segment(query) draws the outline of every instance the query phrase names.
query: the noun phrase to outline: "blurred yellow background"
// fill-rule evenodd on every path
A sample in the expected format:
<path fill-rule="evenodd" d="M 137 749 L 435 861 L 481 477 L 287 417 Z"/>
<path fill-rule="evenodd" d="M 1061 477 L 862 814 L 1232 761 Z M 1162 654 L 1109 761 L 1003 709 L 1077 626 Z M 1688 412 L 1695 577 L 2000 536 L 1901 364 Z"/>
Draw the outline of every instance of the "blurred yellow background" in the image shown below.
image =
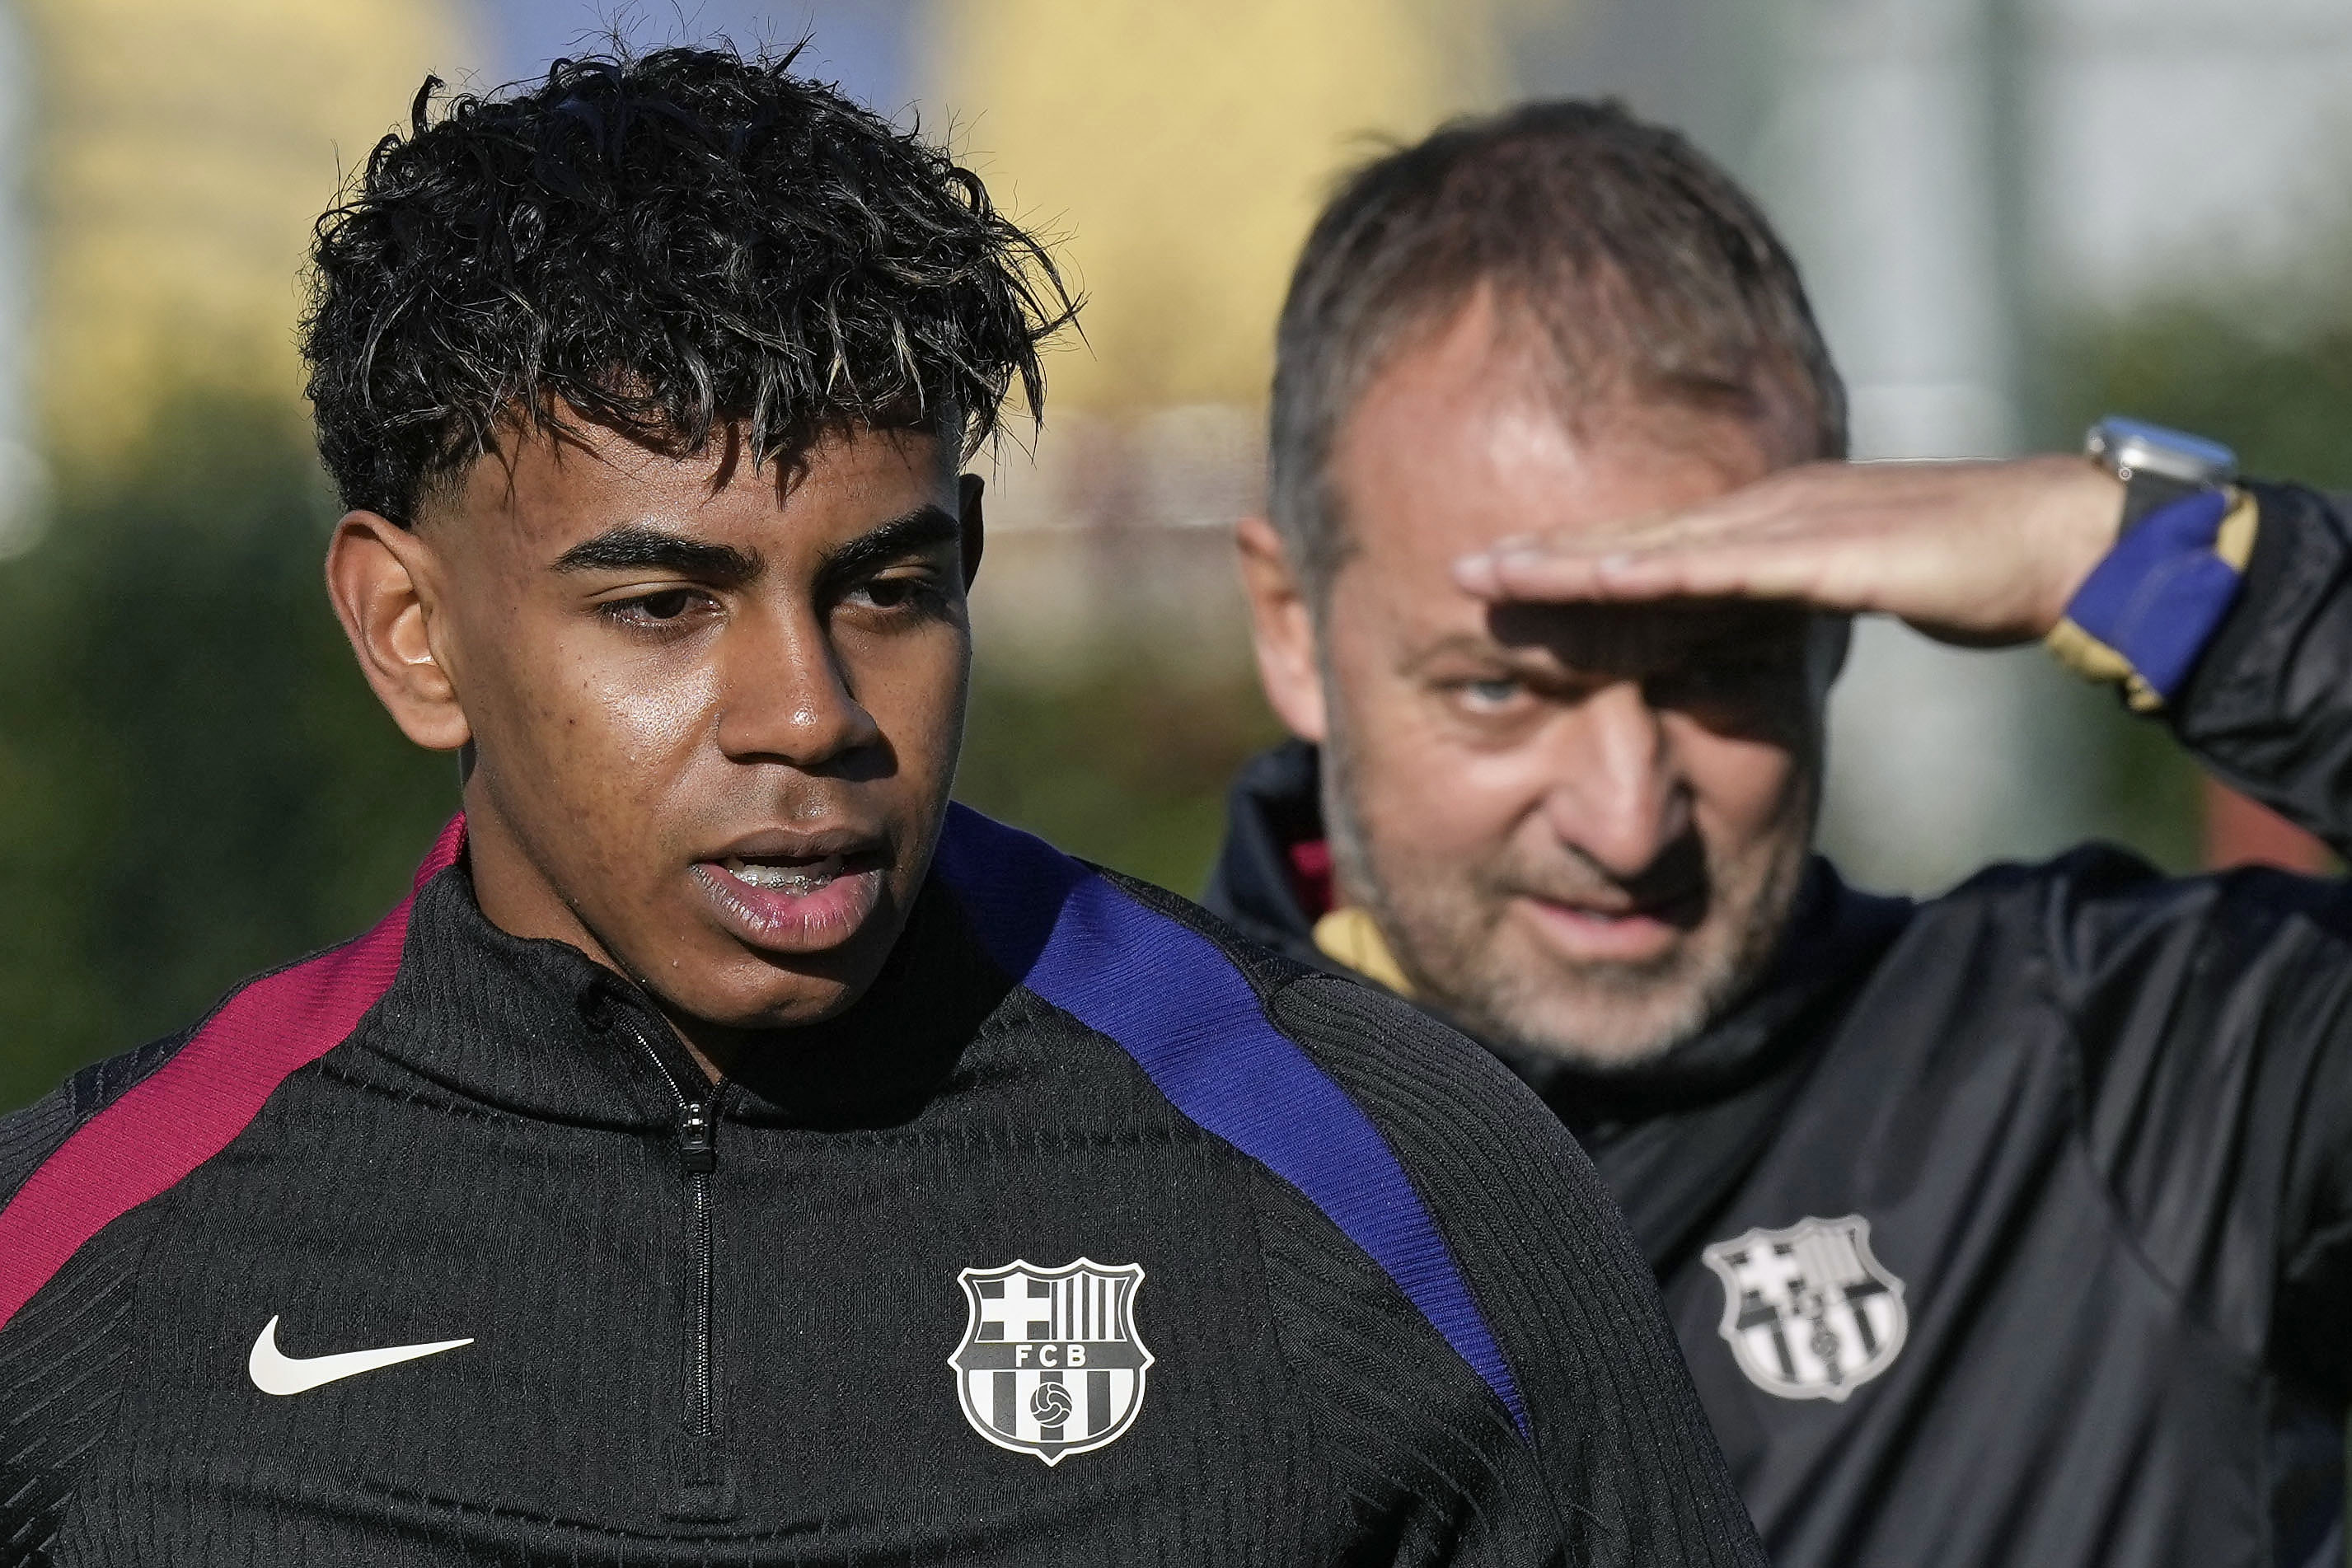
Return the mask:
<path fill-rule="evenodd" d="M 469 16 L 446 0 L 25 0 L 22 29 L 36 67 L 37 112 L 29 143 L 29 208 L 38 214 L 33 345 L 40 442 L 58 462 L 72 465 L 115 456 L 143 436 L 166 390 L 194 384 L 289 400 L 300 392 L 293 327 L 299 302 L 296 276 L 311 227 L 348 170 L 399 120 L 425 73 L 471 57 Z"/>
<path fill-rule="evenodd" d="M 1076 280 L 1090 294 L 1084 344 L 1055 363 L 1055 405 L 1118 416 L 1193 403 L 1255 406 L 1265 395 L 1271 323 L 1293 254 L 1337 169 L 1506 92 L 1494 17 L 1475 0 L 1206 0 L 1181 7 L 1099 0 L 964 0 L 909 21 L 933 45 L 921 66 L 923 98 L 1004 205 L 1061 237 Z M 159 400 L 189 382 L 279 398 L 299 396 L 293 338 L 299 265 L 313 222 L 378 138 L 398 123 L 428 71 L 462 85 L 486 82 L 481 18 L 460 0 L 23 0 L 21 19 L 40 107 L 26 147 L 28 205 L 37 214 L 34 359 L 39 443 L 58 461 L 74 465 L 139 441 Z"/>
<path fill-rule="evenodd" d="M 1492 16 L 1475 0 L 1202 0 L 1182 6 L 1097 0 L 971 0 L 942 7 L 927 97 L 952 116 L 959 145 L 1007 206 L 1062 234 L 1089 301 L 1083 323 L 1090 351 L 1067 355 L 1055 367 L 1055 404 L 1114 415 L 1195 403 L 1257 404 L 1270 375 L 1270 331 L 1293 257 L 1337 171 L 1393 140 L 1413 140 L 1447 116 L 1496 102 L 1506 89 Z"/>

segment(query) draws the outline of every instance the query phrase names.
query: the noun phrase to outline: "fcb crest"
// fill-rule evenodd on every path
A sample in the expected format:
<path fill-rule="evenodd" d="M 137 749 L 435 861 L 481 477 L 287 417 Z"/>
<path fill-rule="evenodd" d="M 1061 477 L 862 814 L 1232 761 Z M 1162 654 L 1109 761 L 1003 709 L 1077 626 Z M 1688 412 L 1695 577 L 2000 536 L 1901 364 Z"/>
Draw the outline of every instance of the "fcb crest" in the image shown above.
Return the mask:
<path fill-rule="evenodd" d="M 1132 1308 L 1145 1272 L 1139 1265 L 1104 1266 L 1083 1258 L 1061 1268 L 1043 1269 L 1020 1260 L 996 1269 L 965 1269 L 959 1277 L 969 1308 L 964 1340 L 950 1358 L 963 1414 L 976 1431 L 1000 1448 L 1034 1455 L 1048 1465 L 1114 1442 L 1132 1426 L 1144 1398 L 1147 1373 L 1154 1359 L 1136 1333 Z"/>
<path fill-rule="evenodd" d="M 1810 1218 L 1786 1229 L 1759 1228 L 1706 1249 L 1702 1257 L 1722 1281 L 1727 1301 L 1719 1329 L 1744 1374 L 1761 1389 L 1784 1398 L 1843 1400 L 1890 1365 L 1904 1344 L 1908 1324 L 1903 1285 L 1874 1259 L 1869 1244 L 1869 1222 L 1858 1215 L 1826 1220 Z"/>

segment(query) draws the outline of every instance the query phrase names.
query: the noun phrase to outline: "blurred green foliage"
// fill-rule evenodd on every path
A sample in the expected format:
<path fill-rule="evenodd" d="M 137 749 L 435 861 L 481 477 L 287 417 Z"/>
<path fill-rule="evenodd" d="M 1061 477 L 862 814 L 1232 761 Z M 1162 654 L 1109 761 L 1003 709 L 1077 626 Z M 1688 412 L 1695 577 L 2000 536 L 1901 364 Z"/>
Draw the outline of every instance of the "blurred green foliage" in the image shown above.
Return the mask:
<path fill-rule="evenodd" d="M 1037 831 L 1072 852 L 1192 895 L 1200 893 L 1223 835 L 1224 789 L 1242 760 L 1280 736 L 1244 661 L 1215 660 L 1220 675 L 1175 670 L 1143 649 L 1108 649 L 1083 671 L 1055 678 L 1026 681 L 989 674 L 983 653 L 957 795 L 988 813 Z"/>
<path fill-rule="evenodd" d="M 274 411 L 214 399 L 177 406 L 131 463 L 61 484 L 47 539 L 26 557 L 0 566 L 0 1107 L 33 1098 L 75 1064 L 186 1024 L 234 979 L 357 932 L 396 898 L 408 867 L 456 801 L 452 764 L 408 747 L 376 707 L 347 653 L 320 587 L 320 559 L 334 508 L 302 433 Z"/>
<path fill-rule="evenodd" d="M 2252 477 L 2290 478 L 2323 487 L 2352 489 L 2352 300 L 2340 313 L 2310 308 L 2294 323 L 2267 319 L 2252 306 L 2239 310 L 2210 305 L 2156 307 L 2115 319 L 2083 322 L 2065 336 L 2050 369 L 2048 401 L 2061 416 L 2051 439 L 2079 441 L 2083 429 L 2102 413 L 2123 412 L 2218 437 L 2237 449 L 2243 471 Z"/>
<path fill-rule="evenodd" d="M 26 557 L 0 564 L 0 1111 L 31 1101 L 79 1063 L 185 1026 L 236 979 L 358 933 L 399 898 L 415 860 L 457 802 L 454 763 L 408 746 L 377 706 L 352 663 L 320 588 L 320 559 L 336 508 L 302 430 L 274 411 L 221 399 L 192 399 L 175 407 L 132 462 L 61 483 L 47 538 Z M 1271 727 L 1243 677 L 1201 684 L 1173 677 L 1139 653 L 1112 653 L 1064 678 L 1032 686 L 981 668 L 959 794 L 1089 857 L 1192 891 L 1214 847 L 1223 779 Z"/>

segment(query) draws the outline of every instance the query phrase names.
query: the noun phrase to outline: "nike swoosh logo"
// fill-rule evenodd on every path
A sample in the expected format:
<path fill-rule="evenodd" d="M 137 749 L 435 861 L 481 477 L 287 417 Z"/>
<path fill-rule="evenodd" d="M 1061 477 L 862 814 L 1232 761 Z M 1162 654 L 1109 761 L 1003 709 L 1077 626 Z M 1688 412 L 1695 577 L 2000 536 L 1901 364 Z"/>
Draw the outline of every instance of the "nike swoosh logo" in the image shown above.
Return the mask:
<path fill-rule="evenodd" d="M 248 1357 L 248 1372 L 253 1384 L 264 1393 L 281 1396 L 297 1395 L 341 1379 L 474 1343 L 472 1338 L 382 1348 L 300 1359 L 288 1357 L 279 1351 L 274 1336 L 279 1319 L 274 1315 L 257 1336 Z"/>

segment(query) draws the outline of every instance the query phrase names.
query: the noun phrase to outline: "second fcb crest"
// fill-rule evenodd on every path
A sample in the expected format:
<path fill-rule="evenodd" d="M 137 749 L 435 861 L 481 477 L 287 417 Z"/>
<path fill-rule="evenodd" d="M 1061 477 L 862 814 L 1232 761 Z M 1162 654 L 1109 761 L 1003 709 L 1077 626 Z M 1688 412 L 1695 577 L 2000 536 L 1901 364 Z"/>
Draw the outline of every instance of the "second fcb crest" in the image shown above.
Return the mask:
<path fill-rule="evenodd" d="M 1853 1215 L 1829 1220 L 1809 1218 L 1785 1229 L 1759 1228 L 1706 1249 L 1702 1259 L 1722 1281 L 1726 1299 L 1720 1332 L 1741 1369 L 1758 1387 L 1784 1398 L 1843 1400 L 1890 1366 L 1904 1344 L 1908 1326 L 1903 1283 L 1881 1266 L 1870 1249 L 1868 1219 Z"/>
<path fill-rule="evenodd" d="M 1136 1333 L 1132 1310 L 1145 1272 L 1139 1265 L 1106 1266 L 1084 1259 L 1050 1270 L 1019 1260 L 995 1269 L 966 1269 L 959 1275 L 969 1310 L 965 1336 L 948 1363 L 955 1372 L 959 1399 L 968 1421 L 982 1437 L 1005 1449 L 1032 1454 L 1051 1467 L 1068 1455 L 1102 1448 L 1126 1433 L 1140 1410 L 1152 1356 Z"/>

